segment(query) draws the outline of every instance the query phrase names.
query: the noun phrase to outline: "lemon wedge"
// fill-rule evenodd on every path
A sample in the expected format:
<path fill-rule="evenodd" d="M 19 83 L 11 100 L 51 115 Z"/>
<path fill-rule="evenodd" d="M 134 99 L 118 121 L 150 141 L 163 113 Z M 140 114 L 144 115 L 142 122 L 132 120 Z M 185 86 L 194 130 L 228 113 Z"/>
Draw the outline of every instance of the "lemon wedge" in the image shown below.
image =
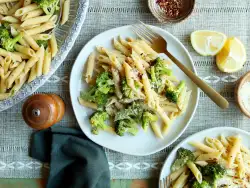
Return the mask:
<path fill-rule="evenodd" d="M 228 38 L 224 46 L 221 51 L 217 54 L 216 59 L 216 63 L 219 69 L 223 72 L 231 73 L 234 72 L 239 71 L 243 66 L 246 61 L 246 51 L 244 46 L 240 40 L 235 37 L 231 37 L 233 38 Z"/>
<path fill-rule="evenodd" d="M 219 32 L 206 30 L 196 30 L 198 31 L 194 31 L 191 35 L 191 41 L 192 45 L 196 52 L 203 56 L 213 56 L 217 54 L 223 47 L 227 39 L 227 36 L 224 34 Z"/>

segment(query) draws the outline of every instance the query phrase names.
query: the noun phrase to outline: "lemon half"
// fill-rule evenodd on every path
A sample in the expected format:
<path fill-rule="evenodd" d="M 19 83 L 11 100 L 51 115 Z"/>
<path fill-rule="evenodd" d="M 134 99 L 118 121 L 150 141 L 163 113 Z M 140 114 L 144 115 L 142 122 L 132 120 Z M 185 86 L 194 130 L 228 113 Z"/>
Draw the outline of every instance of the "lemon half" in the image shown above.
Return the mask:
<path fill-rule="evenodd" d="M 246 61 L 246 51 L 244 46 L 240 40 L 235 37 L 231 37 L 233 38 L 228 38 L 224 46 L 221 51 L 217 54 L 216 59 L 216 63 L 219 69 L 224 72 L 230 73 L 238 71 L 241 69 Z"/>
<path fill-rule="evenodd" d="M 203 56 L 213 56 L 217 54 L 223 47 L 227 39 L 227 36 L 224 34 L 220 32 L 205 30 L 196 30 L 198 31 L 194 31 L 191 35 L 191 41 L 192 45 L 196 52 Z"/>

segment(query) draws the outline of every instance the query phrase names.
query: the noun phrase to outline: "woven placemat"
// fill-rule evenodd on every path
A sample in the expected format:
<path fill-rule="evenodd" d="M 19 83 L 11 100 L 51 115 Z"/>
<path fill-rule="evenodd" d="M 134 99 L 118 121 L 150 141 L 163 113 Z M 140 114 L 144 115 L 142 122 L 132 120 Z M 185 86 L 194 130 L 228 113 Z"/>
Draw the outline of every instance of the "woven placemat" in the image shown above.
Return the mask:
<path fill-rule="evenodd" d="M 183 43 L 190 53 L 192 57 L 199 76 L 217 90 L 230 101 L 230 108 L 226 110 L 221 110 L 214 104 L 201 92 L 199 104 L 195 115 L 187 130 L 173 146 L 150 156 L 138 157 L 126 155 L 105 149 L 109 162 L 112 178 L 117 179 L 135 179 L 157 177 L 164 161 L 172 147 L 183 139 L 192 134 L 205 129 L 218 126 L 231 126 L 250 131 L 250 120 L 243 116 L 239 111 L 234 101 L 234 97 L 233 92 L 235 84 L 238 78 L 250 69 L 249 62 L 247 62 L 242 71 L 232 74 L 228 74 L 222 73 L 216 68 L 214 59 L 210 57 L 202 57 L 195 53 L 191 46 L 189 37 L 191 32 L 198 29 L 207 29 L 220 31 L 225 33 L 230 36 L 237 36 L 242 40 L 246 47 L 247 52 L 249 52 L 250 32 L 250 26 L 249 22 L 250 14 L 250 1 L 246 0 L 219 0 L 197 0 L 194 12 L 191 17 L 181 23 L 164 25 L 158 24 L 156 20 L 150 12 L 145 1 L 139 0 L 91 0 L 87 18 L 79 36 L 67 59 L 45 85 L 38 90 L 38 92 L 50 92 L 58 94 L 65 100 L 67 107 L 65 116 L 58 126 L 66 126 L 73 127 L 78 126 L 71 105 L 69 91 L 69 77 L 72 66 L 77 55 L 86 42 L 96 35 L 106 30 L 124 25 L 132 24 L 138 19 L 148 24 L 159 26 L 165 29 L 174 35 Z M 34 178 L 43 177 L 48 173 L 49 166 L 41 163 L 28 157 L 28 153 L 29 141 L 32 130 L 26 126 L 22 119 L 21 112 L 22 102 L 8 110 L 0 113 L 0 177 L 13 178 Z"/>

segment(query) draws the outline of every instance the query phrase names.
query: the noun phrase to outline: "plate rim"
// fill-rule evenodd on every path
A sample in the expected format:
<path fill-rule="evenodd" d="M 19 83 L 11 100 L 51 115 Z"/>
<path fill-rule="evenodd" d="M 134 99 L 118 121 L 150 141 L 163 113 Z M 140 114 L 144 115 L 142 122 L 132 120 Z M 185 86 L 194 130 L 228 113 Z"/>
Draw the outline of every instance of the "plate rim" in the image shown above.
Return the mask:
<path fill-rule="evenodd" d="M 234 127 L 230 127 L 226 126 L 225 127 L 221 126 L 220 127 L 216 127 L 210 128 L 200 131 L 188 136 L 188 137 L 183 140 L 177 145 L 175 146 L 169 154 L 164 161 L 159 177 L 159 181 L 158 182 L 160 186 L 160 183 L 161 177 L 163 173 L 164 165 L 166 164 L 169 157 L 169 156 L 173 155 L 173 153 L 177 151 L 177 149 L 181 147 L 181 146 L 186 143 L 185 142 L 192 137 L 196 137 L 196 136 L 205 132 L 212 131 L 215 129 L 224 129 L 225 132 L 225 128 L 227 130 L 240 132 L 240 134 L 245 134 L 249 136 L 250 136 L 250 133 L 249 132 L 239 128 Z M 159 188 L 161 187 L 159 186 L 158 186 Z"/>
<path fill-rule="evenodd" d="M 72 26 L 68 33 L 68 34 L 64 42 L 60 48 L 59 51 L 61 51 L 62 47 L 67 47 L 67 49 L 59 58 L 58 53 L 54 58 L 51 63 L 56 63 L 54 62 L 59 61 L 59 63 L 57 63 L 53 69 L 51 69 L 47 75 L 41 75 L 43 76 L 37 78 L 33 81 L 31 83 L 27 83 L 23 85 L 21 89 L 13 96 L 7 99 L 0 101 L 0 112 L 2 112 L 13 107 L 24 100 L 30 96 L 34 93 L 47 82 L 47 81 L 58 69 L 64 61 L 71 50 L 81 30 L 83 24 L 86 18 L 87 13 L 89 6 L 89 0 L 79 0 L 78 5 L 76 16 Z"/>
<path fill-rule="evenodd" d="M 132 27 L 132 25 L 125 25 L 123 26 L 117 27 L 107 30 L 104 31 L 98 34 L 92 38 L 83 46 L 81 50 L 78 54 L 76 59 L 75 60 L 71 70 L 70 77 L 69 85 L 70 97 L 73 110 L 77 121 L 83 133 L 92 141 L 97 144 L 101 146 L 117 152 L 129 155 L 138 156 L 145 156 L 153 154 L 158 152 L 168 147 L 174 143 L 185 131 L 189 125 L 193 118 L 197 109 L 199 103 L 200 95 L 200 90 L 197 85 L 197 88 L 196 86 L 197 93 L 197 97 L 196 97 L 194 109 L 189 119 L 184 127 L 174 139 L 170 142 L 162 147 L 150 152 L 138 153 L 131 152 L 121 151 L 104 146 L 103 145 L 98 143 L 90 138 L 85 133 L 81 127 L 80 122 L 79 124 L 80 121 L 76 115 L 75 110 L 76 110 L 74 104 L 73 106 L 72 98 L 73 98 L 71 90 L 72 86 L 73 74 L 74 67 L 76 62 L 79 61 L 80 57 L 87 45 L 101 35 L 105 34 L 106 33 L 111 32 L 118 29 L 126 29 L 130 27 Z M 159 27 L 151 25 L 147 25 L 154 29 L 156 28 L 157 29 L 164 33 L 164 32 L 172 38 L 178 43 L 187 55 L 190 60 L 192 69 L 194 70 L 192 70 L 197 76 L 197 72 L 192 58 L 186 47 L 180 42 L 178 38 L 173 35 L 169 32 Z"/>

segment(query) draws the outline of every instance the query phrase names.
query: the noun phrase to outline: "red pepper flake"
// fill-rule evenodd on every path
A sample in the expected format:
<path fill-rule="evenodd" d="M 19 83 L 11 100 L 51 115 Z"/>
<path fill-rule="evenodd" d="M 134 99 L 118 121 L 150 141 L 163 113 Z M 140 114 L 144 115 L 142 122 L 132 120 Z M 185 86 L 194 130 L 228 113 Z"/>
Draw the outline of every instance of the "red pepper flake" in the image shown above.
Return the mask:
<path fill-rule="evenodd" d="M 156 2 L 160 7 L 166 14 L 168 17 L 175 18 L 179 17 L 183 8 L 184 8 L 183 0 L 157 0 Z"/>

